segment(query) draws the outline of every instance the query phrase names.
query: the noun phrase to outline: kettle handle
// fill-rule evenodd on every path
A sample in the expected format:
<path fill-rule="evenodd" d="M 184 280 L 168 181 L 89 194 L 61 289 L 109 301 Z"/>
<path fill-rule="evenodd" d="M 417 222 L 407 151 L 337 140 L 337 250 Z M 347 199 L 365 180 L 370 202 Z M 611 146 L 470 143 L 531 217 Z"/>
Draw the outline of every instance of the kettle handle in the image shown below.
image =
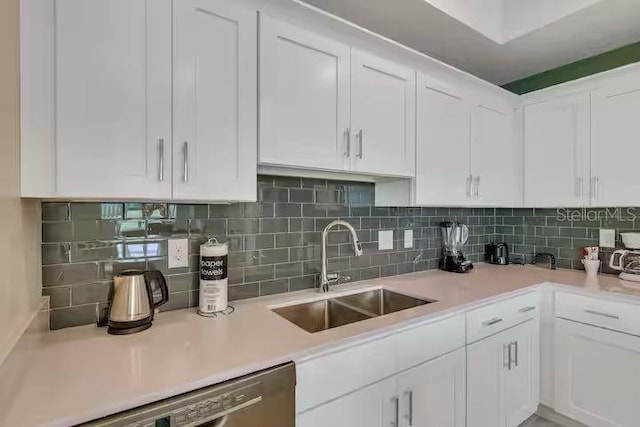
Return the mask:
<path fill-rule="evenodd" d="M 152 305 L 155 308 L 159 307 L 169 301 L 169 293 L 165 277 L 160 271 L 156 270 L 146 271 L 144 274 L 146 283 L 148 287 Z M 155 304 L 154 305 L 153 298 L 151 288 L 151 282 L 155 280 L 158 282 L 161 292 L 162 296 L 162 300 Z"/>

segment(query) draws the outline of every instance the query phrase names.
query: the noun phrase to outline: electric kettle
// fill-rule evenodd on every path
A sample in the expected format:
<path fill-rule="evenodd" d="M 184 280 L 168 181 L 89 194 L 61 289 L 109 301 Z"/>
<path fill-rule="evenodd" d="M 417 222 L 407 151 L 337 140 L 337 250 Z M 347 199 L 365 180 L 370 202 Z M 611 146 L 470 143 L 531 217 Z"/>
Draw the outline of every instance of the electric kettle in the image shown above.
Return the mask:
<path fill-rule="evenodd" d="M 113 297 L 109 308 L 108 325 L 108 333 L 116 335 L 124 335 L 139 332 L 149 328 L 152 323 L 155 309 L 169 301 L 168 289 L 165 278 L 160 271 L 155 270 L 151 271 L 128 270 L 114 276 L 114 284 Z M 154 291 L 159 289 L 159 295 Z"/>

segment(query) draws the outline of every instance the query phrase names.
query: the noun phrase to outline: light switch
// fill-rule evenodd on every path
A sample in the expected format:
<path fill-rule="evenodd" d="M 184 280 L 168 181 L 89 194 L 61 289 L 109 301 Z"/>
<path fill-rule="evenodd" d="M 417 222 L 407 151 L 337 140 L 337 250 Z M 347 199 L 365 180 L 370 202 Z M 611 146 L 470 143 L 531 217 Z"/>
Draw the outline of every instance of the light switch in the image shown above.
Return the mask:
<path fill-rule="evenodd" d="M 389 250 L 393 249 L 393 230 L 383 230 L 378 232 L 378 250 Z"/>
<path fill-rule="evenodd" d="M 404 249 L 413 248 L 413 230 L 405 230 L 404 233 Z"/>
<path fill-rule="evenodd" d="M 599 246 L 602 248 L 615 248 L 615 229 L 599 229 Z"/>

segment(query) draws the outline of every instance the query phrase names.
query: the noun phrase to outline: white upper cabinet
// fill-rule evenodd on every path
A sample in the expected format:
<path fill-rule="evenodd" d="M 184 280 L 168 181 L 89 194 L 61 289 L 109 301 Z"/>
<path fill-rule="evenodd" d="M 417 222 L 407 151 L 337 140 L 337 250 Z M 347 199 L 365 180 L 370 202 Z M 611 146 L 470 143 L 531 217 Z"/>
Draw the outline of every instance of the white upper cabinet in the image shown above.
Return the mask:
<path fill-rule="evenodd" d="M 417 80 L 417 116 L 415 197 L 417 205 L 475 206 L 517 206 L 520 202 L 517 174 L 520 170 L 518 143 L 513 103 L 499 96 L 492 97 L 477 94 L 419 73 Z"/>
<path fill-rule="evenodd" d="M 348 45 L 274 19 L 262 14 L 260 21 L 260 134 L 259 163 L 263 165 L 343 172 L 356 172 L 362 175 L 414 177 L 415 168 L 415 71 L 396 63 L 353 49 Z"/>
<path fill-rule="evenodd" d="M 414 176 L 415 169 L 415 71 L 378 57 L 353 49 L 352 54 L 352 126 L 354 134 L 353 167 L 355 171 L 374 174 L 402 176 Z"/>
<path fill-rule="evenodd" d="M 350 119 L 350 49 L 348 45 L 318 35 L 262 15 L 260 19 L 260 134 L 259 162 L 264 164 L 335 170 L 344 170 L 350 167 L 349 135 Z"/>
<path fill-rule="evenodd" d="M 58 196 L 103 198 L 136 197 L 167 199 L 171 194 L 171 0 L 55 0 L 55 175 Z"/>
<path fill-rule="evenodd" d="M 48 7 L 38 0 L 22 0 L 23 63 L 22 100 L 24 137 L 21 141 L 23 196 L 104 199 L 167 199 L 214 201 L 256 200 L 257 104 L 257 37 L 256 12 L 224 0 L 152 0 L 54 0 L 54 8 Z M 48 45 L 41 40 L 54 39 L 56 40 Z M 37 57 L 50 58 L 50 63 Z"/>
<path fill-rule="evenodd" d="M 416 151 L 416 205 L 458 205 L 466 203 L 470 196 L 471 181 L 470 172 L 470 111 L 461 91 L 451 85 L 447 85 L 422 74 L 417 75 L 417 128 Z"/>
<path fill-rule="evenodd" d="M 536 207 L 576 207 L 588 205 L 590 177 L 589 163 L 590 141 L 590 94 L 586 92 L 560 96 L 525 106 L 524 113 L 524 170 L 525 206 Z"/>
<path fill-rule="evenodd" d="M 611 82 L 592 92 L 592 104 L 591 126 L 592 132 L 591 153 L 592 183 L 591 206 L 624 206 L 637 204 L 638 186 L 637 182 L 638 162 L 640 155 L 640 127 L 637 123 L 640 119 L 640 72 Z"/>
<path fill-rule="evenodd" d="M 174 3 L 174 124 L 173 165 L 174 178 L 173 197 L 179 200 L 256 200 L 257 66 L 256 12 L 225 0 L 181 0 Z"/>
<path fill-rule="evenodd" d="M 521 201 L 517 186 L 521 182 L 515 178 L 521 170 L 520 164 L 522 160 L 517 157 L 520 152 L 517 148 L 518 140 L 515 127 L 515 119 L 513 106 L 504 102 L 489 100 L 476 104 L 472 111 L 471 152 L 471 194 L 476 204 L 488 206 L 517 206 Z"/>

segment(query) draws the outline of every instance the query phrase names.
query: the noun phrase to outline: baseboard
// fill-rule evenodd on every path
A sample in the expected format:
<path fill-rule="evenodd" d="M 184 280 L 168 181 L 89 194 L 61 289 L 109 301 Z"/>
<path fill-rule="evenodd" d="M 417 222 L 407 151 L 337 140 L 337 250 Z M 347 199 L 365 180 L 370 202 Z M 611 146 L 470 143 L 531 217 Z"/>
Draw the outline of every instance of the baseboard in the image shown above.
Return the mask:
<path fill-rule="evenodd" d="M 546 419 L 560 425 L 564 427 L 588 427 L 583 424 L 571 419 L 556 412 L 552 409 L 548 407 L 540 404 L 536 413 L 540 417 Z"/>

